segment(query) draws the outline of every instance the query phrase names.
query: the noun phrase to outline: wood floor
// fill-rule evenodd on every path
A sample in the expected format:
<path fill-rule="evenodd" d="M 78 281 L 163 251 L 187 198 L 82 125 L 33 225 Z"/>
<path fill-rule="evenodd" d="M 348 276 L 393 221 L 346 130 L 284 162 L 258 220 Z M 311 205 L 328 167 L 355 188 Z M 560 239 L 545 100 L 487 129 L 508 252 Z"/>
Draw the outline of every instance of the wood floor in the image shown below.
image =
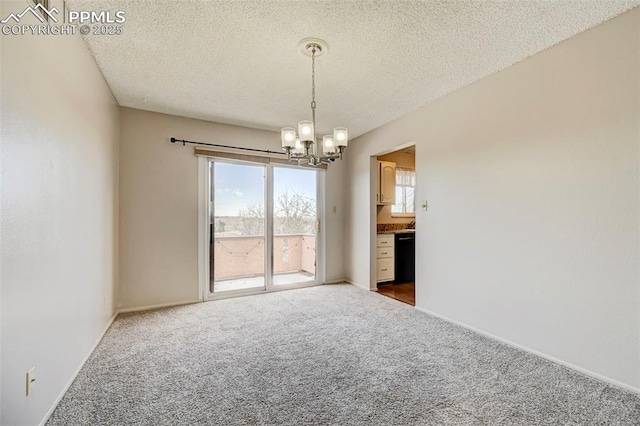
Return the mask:
<path fill-rule="evenodd" d="M 410 283 L 392 284 L 380 285 L 378 288 L 378 293 L 392 298 L 414 306 L 415 306 L 415 282 L 408 282 Z"/>

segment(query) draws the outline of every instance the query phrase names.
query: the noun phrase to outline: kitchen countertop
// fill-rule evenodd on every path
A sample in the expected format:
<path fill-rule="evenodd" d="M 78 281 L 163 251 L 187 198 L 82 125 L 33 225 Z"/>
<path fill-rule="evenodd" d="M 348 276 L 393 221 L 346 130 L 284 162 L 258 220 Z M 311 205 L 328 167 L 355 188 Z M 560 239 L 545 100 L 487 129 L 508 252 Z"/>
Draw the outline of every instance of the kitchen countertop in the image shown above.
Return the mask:
<path fill-rule="evenodd" d="M 415 233 L 415 229 L 402 229 L 400 230 L 395 230 L 378 232 L 378 235 L 387 234 L 398 234 L 411 233 Z"/>

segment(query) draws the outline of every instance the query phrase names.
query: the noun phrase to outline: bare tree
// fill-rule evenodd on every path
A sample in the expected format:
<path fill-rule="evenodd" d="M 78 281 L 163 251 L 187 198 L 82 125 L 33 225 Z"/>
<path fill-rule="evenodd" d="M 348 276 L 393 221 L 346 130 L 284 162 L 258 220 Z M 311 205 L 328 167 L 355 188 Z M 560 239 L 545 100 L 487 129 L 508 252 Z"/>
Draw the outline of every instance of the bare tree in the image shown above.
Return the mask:
<path fill-rule="evenodd" d="M 242 219 L 242 227 L 241 231 L 242 235 L 264 235 L 264 220 L 265 216 L 264 211 L 264 206 L 253 204 L 240 210 L 238 214 Z"/>
<path fill-rule="evenodd" d="M 313 233 L 316 216 L 316 206 L 315 201 L 312 197 L 307 197 L 293 190 L 288 190 L 278 196 L 274 204 L 274 215 L 276 219 L 274 226 L 276 234 L 290 234 Z M 265 216 L 264 205 L 260 205 L 252 204 L 240 210 L 238 215 L 241 219 L 241 227 L 240 231 L 242 235 L 264 235 L 264 220 Z"/>
<path fill-rule="evenodd" d="M 316 208 L 315 201 L 312 197 L 307 197 L 293 190 L 288 190 L 283 193 L 275 200 L 274 213 L 278 219 L 277 232 L 281 234 L 286 234 L 309 233 L 313 232 L 313 225 L 316 215 Z"/>
<path fill-rule="evenodd" d="M 218 233 L 224 233 L 226 230 L 226 223 L 220 219 L 216 219 L 218 220 L 215 220 L 215 232 Z"/>

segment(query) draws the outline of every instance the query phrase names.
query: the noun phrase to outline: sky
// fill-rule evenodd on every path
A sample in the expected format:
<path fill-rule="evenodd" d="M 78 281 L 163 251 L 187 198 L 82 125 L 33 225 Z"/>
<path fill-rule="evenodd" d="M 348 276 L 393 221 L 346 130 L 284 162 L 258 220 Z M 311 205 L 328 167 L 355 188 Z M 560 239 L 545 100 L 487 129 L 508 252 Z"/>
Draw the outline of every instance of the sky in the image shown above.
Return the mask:
<path fill-rule="evenodd" d="M 264 205 L 265 181 L 266 168 L 262 165 L 253 165 L 233 163 L 214 162 L 214 182 L 215 216 L 237 216 L 240 209 L 245 208 L 250 205 Z M 284 167 L 274 167 L 274 194 L 275 198 L 288 190 L 296 192 L 315 199 L 316 191 L 316 170 Z"/>

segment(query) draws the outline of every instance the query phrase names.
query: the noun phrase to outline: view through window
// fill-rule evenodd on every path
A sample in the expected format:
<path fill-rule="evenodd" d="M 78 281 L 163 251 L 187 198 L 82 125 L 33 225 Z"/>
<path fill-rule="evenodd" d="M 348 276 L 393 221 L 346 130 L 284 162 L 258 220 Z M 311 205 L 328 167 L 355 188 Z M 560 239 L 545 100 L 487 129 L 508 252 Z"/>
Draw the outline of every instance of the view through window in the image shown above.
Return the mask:
<path fill-rule="evenodd" d="M 392 205 L 391 210 L 392 214 L 415 214 L 415 209 L 414 198 L 416 179 L 415 174 L 415 170 L 411 169 L 396 167 L 396 189 L 395 198 L 396 204 Z"/>

